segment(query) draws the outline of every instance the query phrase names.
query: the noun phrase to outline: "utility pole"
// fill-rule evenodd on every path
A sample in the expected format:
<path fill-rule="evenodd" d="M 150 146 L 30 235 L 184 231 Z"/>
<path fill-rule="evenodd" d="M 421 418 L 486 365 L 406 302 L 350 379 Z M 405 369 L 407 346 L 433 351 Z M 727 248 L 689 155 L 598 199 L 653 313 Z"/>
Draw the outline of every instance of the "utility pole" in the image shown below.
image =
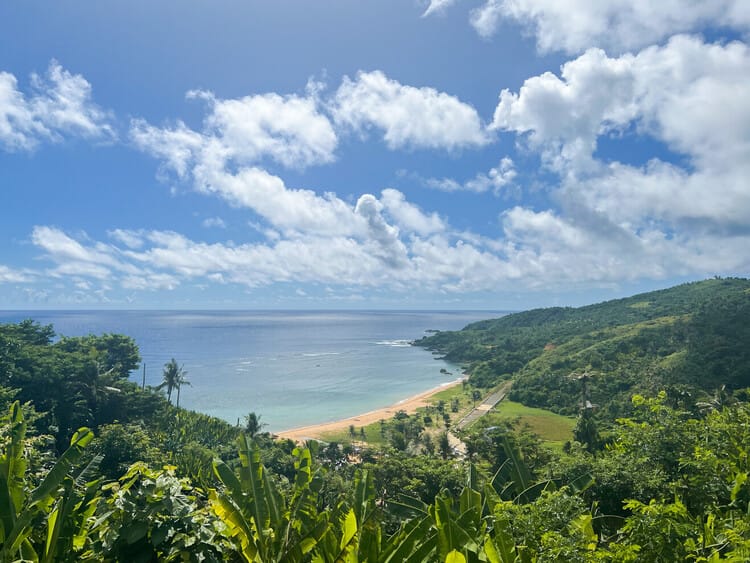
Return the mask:
<path fill-rule="evenodd" d="M 143 366 L 142 385 L 142 390 L 145 390 L 146 371 L 146 364 L 144 361 Z"/>

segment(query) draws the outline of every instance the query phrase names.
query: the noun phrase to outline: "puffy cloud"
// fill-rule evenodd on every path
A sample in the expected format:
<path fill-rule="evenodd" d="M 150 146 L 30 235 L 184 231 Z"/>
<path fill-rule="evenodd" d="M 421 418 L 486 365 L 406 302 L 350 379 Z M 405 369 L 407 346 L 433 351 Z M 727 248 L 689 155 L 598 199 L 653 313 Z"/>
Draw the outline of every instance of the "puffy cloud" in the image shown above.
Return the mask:
<path fill-rule="evenodd" d="M 474 108 L 455 97 L 428 87 L 418 88 L 402 84 L 389 78 L 381 71 L 359 72 L 354 80 L 345 77 L 335 95 L 332 110 L 336 123 L 360 131 L 374 127 L 383 131 L 384 139 L 389 148 L 430 148 L 455 149 L 468 146 L 482 146 L 490 140 L 483 127 L 480 117 Z"/>
<path fill-rule="evenodd" d="M 130 131 L 130 137 L 137 147 L 164 161 L 164 165 L 173 171 L 180 177 L 185 177 L 190 170 L 195 160 L 201 153 L 205 145 L 209 145 L 209 140 L 199 133 L 187 127 L 183 122 L 179 121 L 173 128 L 161 128 L 153 126 L 141 119 L 132 120 Z"/>
<path fill-rule="evenodd" d="M 748 52 L 744 44 L 708 45 L 696 38 L 679 36 L 666 45 L 614 58 L 595 48 L 562 66 L 559 76 L 549 73 L 528 79 L 518 92 L 502 92 L 491 126 L 494 131 L 514 133 L 559 177 L 559 185 L 549 188 L 555 209 L 513 208 L 501 214 L 497 237 L 452 232 L 446 220 L 417 206 L 400 191 L 385 188 L 380 195 L 361 194 L 354 204 L 333 194 L 292 187 L 263 167 L 266 158 L 285 166 L 305 166 L 332 157 L 336 142 L 315 153 L 313 139 L 330 123 L 318 120 L 319 90 L 305 99 L 275 96 L 251 97 L 224 103 L 210 97 L 203 130 L 194 132 L 180 123 L 160 130 L 144 122 L 133 122 L 132 139 L 198 191 L 223 198 L 232 205 L 253 211 L 248 223 L 265 237 L 264 242 L 210 244 L 165 231 L 110 233 L 123 246 L 103 251 L 121 264 L 119 269 L 102 260 L 72 261 L 107 268 L 123 287 L 174 287 L 187 281 L 262 286 L 279 282 L 316 283 L 352 288 L 415 289 L 438 292 L 500 291 L 521 283 L 528 287 L 742 271 L 749 263 L 740 249 L 747 241 L 750 204 L 746 188 L 749 120 L 743 99 L 747 98 Z M 455 98 L 430 90 L 404 86 L 375 71 L 344 80 L 327 107 L 337 125 L 360 130 L 379 128 L 391 148 L 453 148 L 488 141 L 476 112 Z M 653 159 L 646 165 L 599 160 L 596 146 L 602 136 L 650 136 L 682 157 L 678 164 Z M 489 171 L 461 183 L 450 179 L 428 181 L 441 189 L 495 193 L 516 182 L 516 166 L 507 156 Z M 290 114 L 289 130 L 265 120 L 267 106 Z M 457 115 L 468 117 L 469 128 L 449 127 Z M 86 250 L 101 250 L 100 245 L 82 245 Z M 126 273 L 123 265 L 143 274 Z M 723 247 L 712 254 L 711 244 Z"/>
<path fill-rule="evenodd" d="M 247 244 L 232 246 L 218 243 L 210 244 L 193 241 L 177 233 L 155 231 L 150 234 L 151 247 L 141 252 L 127 252 L 128 257 L 152 268 L 167 271 L 182 278 L 202 278 L 221 279 L 228 283 L 235 283 L 253 287 L 288 281 L 308 282 L 313 281 L 338 284 L 349 283 L 372 286 L 383 281 L 383 263 L 379 258 L 368 253 L 363 245 L 352 239 L 344 237 L 310 237 L 282 240 L 272 245 L 260 244 Z"/>
<path fill-rule="evenodd" d="M 369 254 L 376 257 L 389 267 L 395 269 L 405 267 L 408 261 L 406 248 L 399 238 L 399 231 L 397 227 L 388 224 L 382 214 L 383 206 L 371 193 L 360 196 L 354 211 L 366 221 L 368 229 L 365 245 Z"/>
<path fill-rule="evenodd" d="M 398 229 L 384 220 L 384 205 L 371 195 L 364 195 L 357 202 L 355 212 L 366 223 L 367 233 L 359 239 L 345 236 L 308 236 L 284 239 L 268 243 L 225 244 L 194 241 L 178 233 L 167 231 L 140 232 L 141 248 L 135 249 L 96 242 L 79 240 L 52 227 L 36 227 L 32 240 L 56 266 L 48 272 L 57 278 L 68 277 L 78 285 L 90 279 L 131 290 L 174 289 L 188 280 L 238 284 L 253 288 L 280 282 L 320 283 L 338 287 L 373 287 L 403 290 L 418 287 L 426 291 L 457 291 L 469 289 L 486 289 L 502 283 L 509 268 L 492 253 L 443 234 L 423 238 L 414 237 L 408 242 L 400 239 Z"/>
<path fill-rule="evenodd" d="M 109 114 L 91 102 L 91 85 L 80 75 L 74 75 L 61 67 L 56 61 L 52 61 L 45 77 L 34 74 L 31 78 L 32 94 L 28 97 L 19 90 L 16 76 L 6 72 L 0 72 L 0 144 L 7 150 L 32 150 L 42 141 L 57 142 L 67 137 L 80 137 L 90 139 L 111 139 L 115 137 Z"/>
<path fill-rule="evenodd" d="M 407 201 L 403 193 L 397 190 L 388 188 L 382 191 L 381 198 L 382 204 L 394 221 L 408 232 L 412 232 L 421 235 L 427 235 L 444 231 L 448 228 L 441 218 L 435 213 L 426 214 L 416 205 Z"/>
<path fill-rule="evenodd" d="M 500 291 L 510 288 L 519 275 L 514 266 L 495 253 L 474 244 L 467 243 L 460 239 L 453 241 L 444 236 L 438 235 L 425 239 L 416 239 L 412 245 L 413 260 L 420 274 L 419 283 L 428 289 L 438 287 L 442 291 L 460 293 L 470 291 Z"/>
<path fill-rule="evenodd" d="M 501 189 L 512 184 L 517 175 L 513 161 L 508 157 L 503 157 L 497 167 L 492 167 L 488 173 L 479 173 L 473 178 L 461 183 L 451 178 L 431 178 L 423 181 L 429 187 L 443 191 L 452 192 L 464 191 L 478 193 L 482 193 L 492 190 L 497 196 Z"/>
<path fill-rule="evenodd" d="M 281 240 L 271 244 L 253 244 L 231 245 L 218 243 L 210 244 L 193 241 L 178 233 L 159 231 L 148 232 L 149 247 L 137 251 L 121 249 L 121 256 L 134 267 L 151 273 L 147 275 L 124 275 L 119 283 L 124 287 L 132 289 L 153 288 L 159 279 L 164 287 L 176 287 L 181 281 L 200 279 L 257 287 L 279 282 L 317 283 L 334 284 L 338 286 L 381 287 L 396 289 L 412 288 L 417 284 L 424 289 L 439 290 L 443 284 L 453 285 L 464 283 L 455 278 L 459 272 L 472 272 L 478 263 L 476 251 L 467 246 L 451 251 L 450 243 L 439 242 L 439 249 L 431 251 L 433 243 L 417 239 L 414 244 L 414 256 L 398 236 L 398 230 L 383 221 L 379 202 L 371 196 L 363 196 L 357 204 L 357 212 L 367 219 L 371 235 L 359 241 L 348 237 L 307 237 Z M 472 283 L 483 287 L 488 282 L 477 277 Z M 441 257 L 439 262 L 427 258 L 428 254 Z M 460 268 L 462 256 L 468 262 Z M 93 270 L 88 275 L 98 277 Z"/>
<path fill-rule="evenodd" d="M 610 221 L 604 214 L 583 208 L 567 214 L 516 207 L 502 214 L 503 237 L 496 240 L 447 232 L 401 239 L 398 229 L 384 221 L 384 206 L 370 194 L 359 199 L 355 211 L 367 222 L 368 234 L 362 238 L 310 235 L 260 243 L 205 243 L 168 230 L 143 232 L 143 246 L 138 249 L 78 241 L 56 231 L 55 236 L 63 242 L 44 246 L 46 257 L 57 265 L 49 273 L 58 278 L 106 280 L 109 285 L 129 290 L 171 290 L 188 282 L 232 284 L 255 288 L 282 282 L 323 284 L 329 287 L 453 293 L 512 290 L 520 283 L 527 288 L 557 287 L 582 283 L 603 283 L 701 273 L 746 271 L 750 264 L 745 248 L 750 244 L 750 232 L 729 236 L 719 233 L 698 237 L 664 233 L 657 228 L 645 228 L 636 232 Z"/>
<path fill-rule="evenodd" d="M 130 137 L 136 146 L 161 160 L 165 169 L 171 170 L 180 178 L 191 182 L 197 191 L 219 196 L 234 206 L 252 209 L 276 231 L 286 236 L 307 235 L 364 237 L 375 236 L 373 217 L 362 212 L 371 210 L 367 201 L 357 208 L 330 193 L 319 194 L 313 190 L 288 188 L 280 177 L 267 171 L 261 161 L 267 157 L 287 166 L 301 166 L 331 161 L 338 140 L 330 122 L 319 112 L 320 86 L 312 84 L 306 98 L 273 94 L 250 96 L 234 100 L 219 100 L 206 92 L 190 92 L 189 96 L 208 100 L 208 110 L 202 131 L 194 131 L 179 121 L 173 126 L 156 127 L 142 120 L 133 120 Z M 467 144 L 480 144 L 488 141 L 476 111 L 455 98 L 428 88 L 419 89 L 401 85 L 377 72 L 359 74 L 356 83 L 346 78 L 328 106 L 338 123 L 360 128 L 369 118 L 386 128 L 385 138 L 394 146 L 408 145 L 453 148 Z M 391 218 L 408 231 L 423 234 L 441 230 L 443 226 L 437 215 L 427 215 L 392 192 L 385 191 L 382 202 Z M 363 96 L 371 101 L 365 108 L 354 99 Z M 355 116 L 355 110 L 365 111 Z"/>
<path fill-rule="evenodd" d="M 563 65 L 560 78 L 549 72 L 527 79 L 517 94 L 503 89 L 491 127 L 505 131 L 513 131 L 519 134 L 527 134 L 532 145 L 543 149 L 547 162 L 559 168 L 572 163 L 579 167 L 586 167 L 596 147 L 596 141 L 601 133 L 623 127 L 638 115 L 637 103 L 642 95 L 638 85 L 638 73 L 633 67 L 634 57 L 627 55 L 618 59 L 608 58 L 602 50 L 592 49 L 578 58 Z M 646 89 L 662 86 L 646 81 L 640 87 Z"/>
<path fill-rule="evenodd" d="M 710 221 L 715 229 L 723 225 L 741 225 L 750 214 L 750 194 L 745 188 L 750 158 L 750 108 L 745 100 L 750 99 L 750 50 L 744 43 L 706 44 L 694 37 L 677 36 L 663 47 L 651 47 L 635 55 L 609 58 L 601 50 L 591 50 L 563 66 L 560 78 L 549 73 L 528 79 L 518 93 L 502 92 L 493 123 L 495 128 L 527 135 L 530 143 L 563 178 L 563 200 L 570 207 L 582 204 L 636 230 L 651 221 L 663 221 L 672 229 L 686 221 Z M 618 162 L 603 163 L 594 155 L 599 136 L 627 130 L 626 134 L 647 134 L 664 143 L 673 151 L 688 158 L 689 168 L 653 159 L 642 168 Z"/>
<path fill-rule="evenodd" d="M 210 106 L 202 132 L 194 131 L 181 122 L 171 127 L 156 127 L 142 120 L 133 120 L 130 137 L 137 147 L 162 160 L 164 167 L 175 172 L 179 178 L 191 181 L 196 191 L 219 196 L 234 206 L 251 209 L 275 228 L 289 235 L 296 233 L 353 235 L 366 231 L 365 223 L 352 206 L 330 193 L 319 195 L 312 190 L 288 188 L 281 178 L 258 166 L 264 158 L 270 158 L 286 166 L 303 166 L 331 161 L 338 140 L 330 122 L 317 109 L 317 92 L 305 98 L 272 94 L 252 96 L 231 100 L 219 100 L 204 92 L 191 92 L 188 96 L 205 98 Z"/>
<path fill-rule="evenodd" d="M 613 280 L 748 271 L 750 260 L 742 249 L 750 240 L 750 191 L 746 189 L 750 166 L 750 110 L 744 100 L 750 99 L 750 50 L 744 43 L 707 44 L 695 37 L 675 36 L 664 46 L 649 47 L 637 54 L 611 58 L 594 48 L 563 66 L 559 77 L 549 73 L 528 79 L 517 93 L 502 91 L 492 127 L 519 134 L 559 176 L 560 184 L 551 191 L 559 209 L 535 211 L 517 207 L 503 214 L 505 256 L 522 271 L 572 280 Z M 595 150 L 602 135 L 618 137 L 649 137 L 664 144 L 672 153 L 671 161 L 652 158 L 644 164 L 600 160 Z"/>
<path fill-rule="evenodd" d="M 743 0 L 664 0 L 657 2 L 646 0 L 600 0 L 593 2 L 586 0 L 486 0 L 484 4 L 472 12 L 471 23 L 480 35 L 488 37 L 494 34 L 502 20 L 516 21 L 536 37 L 538 49 L 543 52 L 560 50 L 570 53 L 578 53 L 591 46 L 599 46 L 616 52 L 637 49 L 659 42 L 674 34 L 696 31 L 708 26 L 732 28 L 746 34 L 750 29 L 750 6 Z"/>
<path fill-rule="evenodd" d="M 583 205 L 604 214 L 617 224 L 626 225 L 635 230 L 655 223 L 666 231 L 690 231 L 694 237 L 700 237 L 707 231 L 729 234 L 739 231 L 750 231 L 747 219 L 750 215 L 750 194 L 747 188 L 747 179 L 750 172 L 748 161 L 735 163 L 729 170 L 699 170 L 691 172 L 657 160 L 653 160 L 643 167 L 637 167 L 614 163 L 609 164 L 597 175 L 578 182 L 565 183 L 561 196 L 572 205 Z"/>
<path fill-rule="evenodd" d="M 179 120 L 173 127 L 156 127 L 136 118 L 131 124 L 131 138 L 137 147 L 163 160 L 166 166 L 183 178 L 192 166 L 207 165 L 217 168 L 230 164 L 246 166 L 269 158 L 287 167 L 303 167 L 332 161 L 338 140 L 330 121 L 318 109 L 317 99 L 313 97 L 283 96 L 273 93 L 226 100 L 217 99 L 209 92 L 189 92 L 187 97 L 204 99 L 209 105 L 202 132 L 192 130 Z"/>
<path fill-rule="evenodd" d="M 504 3 L 500 0 L 487 0 L 484 5 L 472 11 L 470 19 L 471 24 L 481 37 L 488 38 L 495 34 L 505 11 Z"/>
<path fill-rule="evenodd" d="M 217 100 L 213 95 L 203 92 L 190 92 L 189 97 L 200 97 L 208 100 L 211 110 L 205 121 L 206 133 L 218 139 L 227 150 L 228 156 L 238 162 L 255 162 L 266 156 L 288 167 L 301 167 L 332 161 L 337 144 L 337 136 L 328 118 L 319 112 L 316 97 L 281 96 L 275 93 L 247 96 L 239 99 Z"/>
<path fill-rule="evenodd" d="M 648 133 L 666 143 L 676 152 L 688 155 L 703 165 L 727 161 L 733 162 L 749 151 L 750 109 L 744 101 L 750 94 L 750 51 L 745 44 L 736 42 L 726 45 L 706 44 L 696 38 L 677 35 L 665 47 L 651 47 L 636 55 L 609 58 L 601 50 L 593 49 L 562 66 L 561 79 L 550 73 L 528 79 L 517 94 L 504 89 L 494 116 L 493 127 L 528 134 L 533 143 L 558 153 L 568 161 L 589 158 L 596 148 L 596 141 L 599 136 L 633 125 L 642 133 Z"/>
<path fill-rule="evenodd" d="M 340 234 L 351 235 L 363 232 L 365 224 L 349 204 L 329 192 L 320 197 L 312 190 L 287 188 L 282 179 L 260 168 L 254 167 L 242 168 L 233 174 L 223 169 L 216 169 L 205 165 L 195 169 L 195 180 L 199 190 L 208 193 L 216 193 L 234 205 L 250 208 L 276 228 L 288 232 L 302 232 L 310 234 Z"/>

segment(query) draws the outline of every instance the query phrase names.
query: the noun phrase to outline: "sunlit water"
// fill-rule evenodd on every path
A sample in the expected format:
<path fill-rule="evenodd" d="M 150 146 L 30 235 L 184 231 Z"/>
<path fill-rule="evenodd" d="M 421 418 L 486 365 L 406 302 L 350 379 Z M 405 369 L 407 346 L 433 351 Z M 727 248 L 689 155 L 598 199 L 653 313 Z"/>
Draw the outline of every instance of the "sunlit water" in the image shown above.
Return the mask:
<path fill-rule="evenodd" d="M 343 418 L 392 404 L 409 396 L 455 379 L 460 375 L 458 367 L 436 359 L 430 352 L 409 345 L 409 341 L 423 336 L 428 329 L 453 330 L 461 328 L 470 322 L 499 315 L 491 312 L 378 312 L 132 311 L 0 311 L 0 322 L 15 322 L 27 318 L 53 325 L 58 334 L 69 336 L 108 333 L 127 334 L 136 340 L 146 367 L 146 385 L 159 385 L 164 364 L 173 357 L 184 366 L 190 385 L 181 389 L 181 405 L 234 423 L 252 411 L 260 414 L 268 430 L 280 430 Z M 131 377 L 140 384 L 142 375 L 139 370 Z M 441 373 L 441 367 L 451 374 Z"/>

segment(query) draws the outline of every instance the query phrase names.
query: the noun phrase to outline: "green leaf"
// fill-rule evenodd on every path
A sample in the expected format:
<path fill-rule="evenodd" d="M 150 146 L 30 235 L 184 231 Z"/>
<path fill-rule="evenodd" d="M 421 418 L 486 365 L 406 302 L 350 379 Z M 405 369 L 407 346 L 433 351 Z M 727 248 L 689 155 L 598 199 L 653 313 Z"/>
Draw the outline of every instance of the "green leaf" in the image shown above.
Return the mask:
<path fill-rule="evenodd" d="M 14 525 L 15 520 L 23 505 L 24 478 L 26 469 L 26 463 L 23 457 L 23 446 L 26 433 L 26 425 L 19 401 L 15 401 L 11 406 L 9 419 L 10 431 L 10 442 L 7 446 L 4 454 L 0 456 L 0 521 L 3 527 L 3 535 L 9 534 Z"/>
<path fill-rule="evenodd" d="M 21 544 L 20 549 L 23 562 L 27 562 L 38 563 L 39 559 L 37 554 L 32 544 L 28 539 L 24 539 L 24 540 Z"/>
<path fill-rule="evenodd" d="M 485 542 L 485 553 L 490 557 L 491 551 L 498 557 L 498 561 L 505 563 L 512 563 L 518 560 L 514 542 L 508 529 L 509 525 L 507 521 L 495 518 L 495 539 L 494 543 L 488 536 Z"/>
<path fill-rule="evenodd" d="M 445 559 L 445 563 L 466 563 L 466 558 L 459 551 L 453 550 L 448 553 Z"/>
<path fill-rule="evenodd" d="M 239 538 L 240 544 L 240 552 L 247 562 L 254 562 L 258 553 L 258 549 L 252 529 L 239 508 L 227 495 L 219 494 L 214 490 L 209 491 L 209 499 L 213 510 L 216 515 L 227 527 L 230 536 Z"/>
<path fill-rule="evenodd" d="M 57 552 L 61 549 L 70 548 L 65 541 L 66 545 L 61 545 L 61 535 L 66 536 L 62 532 L 65 525 L 68 524 L 70 514 L 73 509 L 73 482 L 71 478 L 66 478 L 65 483 L 65 488 L 62 496 L 55 505 L 55 507 L 48 517 L 47 522 L 47 542 L 46 540 L 43 559 L 44 563 L 49 563 L 55 560 Z"/>
<path fill-rule="evenodd" d="M 431 540 L 436 540 L 436 536 L 432 526 L 431 518 L 428 516 L 418 520 L 413 520 L 406 523 L 401 531 L 390 538 L 384 551 L 385 558 L 383 563 L 401 563 L 407 560 L 409 555 L 422 545 Z"/>
<path fill-rule="evenodd" d="M 244 490 L 249 494 L 249 502 L 244 503 L 252 516 L 258 534 L 257 543 L 262 558 L 267 558 L 268 552 L 268 541 L 270 536 L 265 531 L 269 526 L 268 509 L 264 492 L 263 477 L 264 469 L 260 459 L 260 451 L 250 437 L 243 434 L 238 438 L 239 450 L 241 464 L 240 471 L 240 481 Z"/>
<path fill-rule="evenodd" d="M 342 528 L 342 535 L 340 543 L 340 548 L 343 549 L 354 539 L 357 533 L 357 520 L 353 509 L 350 509 L 346 516 L 345 516 Z"/>
<path fill-rule="evenodd" d="M 132 544 L 136 543 L 146 536 L 149 526 L 148 522 L 144 521 L 137 521 L 132 524 L 127 528 L 125 530 L 123 535 L 125 539 L 128 544 Z"/>
<path fill-rule="evenodd" d="M 737 498 L 743 486 L 748 478 L 748 474 L 744 472 L 739 472 L 735 477 L 733 486 L 730 497 L 732 502 L 736 501 Z"/>
<path fill-rule="evenodd" d="M 481 494 L 477 491 L 472 489 L 467 486 L 463 489 L 459 498 L 459 509 L 462 514 L 471 511 L 475 512 L 477 518 L 481 518 L 482 500 Z"/>
<path fill-rule="evenodd" d="M 506 563 L 501 559 L 500 554 L 489 536 L 485 540 L 484 548 L 484 552 L 487 559 L 488 563 Z"/>
<path fill-rule="evenodd" d="M 38 503 L 47 504 L 53 500 L 56 492 L 67 475 L 71 472 L 74 465 L 78 462 L 82 455 L 84 449 L 91 441 L 94 437 L 93 432 L 87 428 L 81 428 L 72 437 L 70 446 L 58 460 L 39 486 L 31 493 L 30 504 L 34 505 Z"/>

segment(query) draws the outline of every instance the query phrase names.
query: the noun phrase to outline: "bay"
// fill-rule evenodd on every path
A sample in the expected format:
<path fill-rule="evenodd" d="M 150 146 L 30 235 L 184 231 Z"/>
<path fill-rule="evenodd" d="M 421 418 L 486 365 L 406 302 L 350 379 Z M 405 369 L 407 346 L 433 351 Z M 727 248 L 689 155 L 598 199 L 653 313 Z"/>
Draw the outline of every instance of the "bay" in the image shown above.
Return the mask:
<path fill-rule="evenodd" d="M 163 365 L 173 357 L 186 371 L 190 385 L 181 389 L 181 406 L 218 417 L 234 424 L 252 411 L 260 415 L 268 430 L 277 431 L 344 418 L 393 404 L 407 397 L 456 379 L 460 376 L 460 368 L 435 358 L 430 352 L 409 345 L 410 341 L 423 336 L 426 330 L 456 330 L 473 321 L 499 316 L 499 312 L 469 311 L 107 311 L 0 311 L 0 322 L 16 322 L 29 318 L 44 324 L 52 324 L 59 335 L 70 336 L 109 333 L 125 334 L 135 339 L 146 367 L 146 385 L 156 386 L 161 382 Z M 132 374 L 132 380 L 141 383 L 141 371 Z"/>

